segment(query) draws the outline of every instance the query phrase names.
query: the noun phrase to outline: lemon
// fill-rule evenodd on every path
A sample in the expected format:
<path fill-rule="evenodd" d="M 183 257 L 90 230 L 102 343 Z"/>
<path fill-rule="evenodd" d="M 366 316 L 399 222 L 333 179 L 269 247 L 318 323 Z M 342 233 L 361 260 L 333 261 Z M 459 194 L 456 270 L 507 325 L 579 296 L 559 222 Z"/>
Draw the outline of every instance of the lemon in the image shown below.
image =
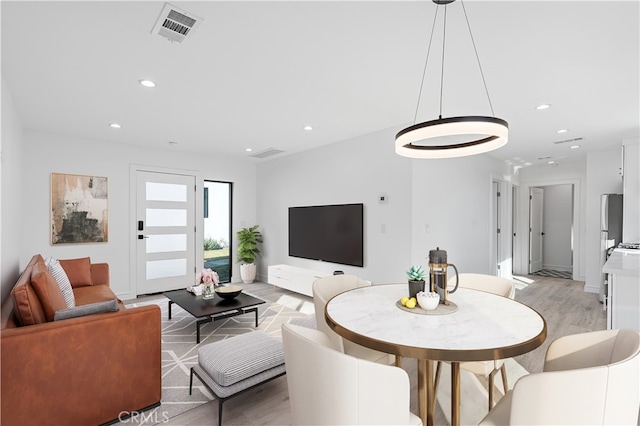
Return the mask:
<path fill-rule="evenodd" d="M 409 299 L 407 296 L 403 296 L 405 297 L 402 297 L 400 301 L 402 305 L 402 306 L 406 306 L 406 302 L 407 303 Z"/>
<path fill-rule="evenodd" d="M 411 309 L 415 308 L 416 304 L 416 299 L 414 298 L 412 298 L 408 300 L 405 305 L 407 308 Z"/>

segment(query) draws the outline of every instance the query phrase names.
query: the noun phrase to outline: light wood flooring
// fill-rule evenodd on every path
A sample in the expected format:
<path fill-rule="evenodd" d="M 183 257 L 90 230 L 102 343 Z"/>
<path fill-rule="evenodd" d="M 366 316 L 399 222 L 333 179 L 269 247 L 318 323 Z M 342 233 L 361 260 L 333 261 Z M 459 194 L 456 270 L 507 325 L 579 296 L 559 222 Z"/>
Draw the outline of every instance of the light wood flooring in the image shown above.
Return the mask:
<path fill-rule="evenodd" d="M 598 300 L 598 295 L 583 292 L 583 282 L 553 278 L 527 276 L 517 282 L 516 299 L 538 311 L 547 321 L 548 337 L 540 348 L 514 359 L 530 372 L 541 372 L 545 351 L 549 344 L 560 336 L 595 330 L 606 329 L 606 314 Z M 229 400 L 224 404 L 223 417 L 223 425 L 291 425 L 286 375 Z M 161 423 L 172 425 L 216 425 L 218 416 L 218 401 L 212 401 Z M 277 289 L 268 284 L 254 283 L 247 286 L 247 290 L 261 298 L 274 302 L 284 294 L 290 294 L 300 299 L 311 301 L 311 298 Z M 417 377 L 415 360 L 404 358 L 402 367 L 407 371 L 411 381 L 411 411 L 417 414 Z M 441 409 L 438 406 L 434 420 L 436 425 L 447 425 L 448 423 Z M 501 392 L 494 391 L 496 401 L 501 397 Z"/>

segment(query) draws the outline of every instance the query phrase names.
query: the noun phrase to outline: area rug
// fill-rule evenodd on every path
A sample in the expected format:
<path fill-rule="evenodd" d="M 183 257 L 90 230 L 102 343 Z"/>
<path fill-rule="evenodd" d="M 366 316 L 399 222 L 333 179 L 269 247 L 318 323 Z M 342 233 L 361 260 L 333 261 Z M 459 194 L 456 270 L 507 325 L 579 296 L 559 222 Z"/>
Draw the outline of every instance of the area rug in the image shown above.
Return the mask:
<path fill-rule="evenodd" d="M 267 303 L 258 307 L 259 327 L 255 328 L 255 315 L 251 313 L 209 323 L 201 326 L 201 343 L 196 344 L 196 319 L 176 304 L 172 304 L 172 319 L 168 321 L 168 299 L 163 296 L 127 304 L 127 307 L 144 306 L 154 304 L 160 306 L 162 325 L 162 390 L 161 405 L 154 410 L 144 413 L 145 418 L 156 423 L 160 423 L 212 400 L 215 398 L 199 380 L 194 380 L 192 395 L 189 395 L 189 382 L 190 368 L 197 363 L 198 350 L 201 346 L 237 335 L 261 330 L 277 338 L 281 338 L 281 325 L 297 318 L 299 322 L 314 317 L 279 303 Z"/>
<path fill-rule="evenodd" d="M 568 271 L 562 271 L 546 269 L 542 269 L 531 274 L 532 275 L 546 277 L 566 279 L 572 279 L 572 272 Z"/>

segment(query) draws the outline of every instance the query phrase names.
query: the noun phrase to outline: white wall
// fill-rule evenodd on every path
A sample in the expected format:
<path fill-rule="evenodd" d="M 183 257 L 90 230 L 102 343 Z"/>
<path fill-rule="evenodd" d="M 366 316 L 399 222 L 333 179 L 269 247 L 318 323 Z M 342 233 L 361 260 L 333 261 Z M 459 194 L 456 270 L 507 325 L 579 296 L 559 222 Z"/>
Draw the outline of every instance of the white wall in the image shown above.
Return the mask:
<path fill-rule="evenodd" d="M 547 269 L 572 272 L 572 226 L 573 214 L 572 185 L 566 184 L 558 185 L 544 186 L 543 217 L 543 230 L 544 234 L 543 243 L 543 269 Z"/>
<path fill-rule="evenodd" d="M 1 195 L 0 202 L 0 272 L 2 285 L 0 294 L 2 302 L 6 298 L 18 277 L 21 270 L 25 265 L 20 263 L 20 252 L 22 224 L 22 213 L 21 209 L 23 197 L 22 180 L 22 126 L 14 106 L 12 97 L 2 79 L 1 93 L 2 103 L 2 120 L 0 146 L 0 191 Z"/>
<path fill-rule="evenodd" d="M 112 288 L 117 295 L 123 299 L 135 297 L 135 283 L 130 281 L 130 268 L 136 267 L 133 263 L 134 255 L 130 249 L 131 239 L 136 237 L 134 219 L 130 218 L 131 207 L 130 196 L 133 182 L 130 182 L 130 165 L 137 164 L 163 169 L 194 171 L 202 195 L 202 184 L 204 179 L 234 181 L 233 237 L 232 250 L 236 248 L 235 233 L 240 227 L 253 224 L 256 218 L 255 199 L 255 164 L 249 160 L 240 160 L 175 152 L 169 149 L 147 149 L 133 146 L 86 140 L 69 136 L 31 131 L 24 131 L 24 162 L 22 166 L 23 194 L 20 206 L 3 206 L 3 212 L 19 210 L 23 218 L 23 242 L 19 248 L 22 265 L 34 254 L 39 253 L 44 257 L 71 258 L 89 256 L 96 262 L 109 262 Z M 62 173 L 105 176 L 109 178 L 109 239 L 108 243 L 92 244 L 50 245 L 50 176 L 51 172 Z M 202 200 L 198 199 L 196 217 L 202 217 Z M 202 264 L 202 250 L 196 250 L 196 265 Z M 200 223 L 196 244 L 201 247 L 202 227 Z M 239 279 L 239 266 L 234 264 L 232 275 Z"/>
<path fill-rule="evenodd" d="M 586 274 L 585 291 L 598 293 L 602 275 L 600 257 L 600 212 L 601 194 L 612 193 L 623 193 L 620 171 L 622 164 L 621 148 L 611 150 L 588 153 L 587 158 L 587 175 L 588 189 L 586 203 L 586 259 L 587 265 Z"/>
<path fill-rule="evenodd" d="M 360 276 L 375 283 L 401 282 L 406 279 L 404 273 L 411 260 L 411 160 L 395 155 L 393 142 L 395 131 L 389 129 L 343 142 L 262 163 L 257 166 L 258 188 L 258 220 L 265 239 L 262 264 L 259 270 L 260 278 L 266 282 L 267 266 L 282 263 L 329 273 L 339 270 Z M 364 268 L 308 260 L 288 256 L 288 208 L 296 206 L 353 203 L 364 203 L 365 239 Z M 388 204 L 378 204 L 378 198 L 382 193 L 388 197 Z"/>
<path fill-rule="evenodd" d="M 491 223 L 493 181 L 492 175 L 499 174 L 503 164 L 485 155 L 479 155 L 453 159 L 431 160 L 413 160 L 413 188 L 412 193 L 413 209 L 412 232 L 412 262 L 428 263 L 429 250 L 439 248 L 447 251 L 448 262 L 455 264 L 460 273 L 467 272 L 491 274 L 493 270 L 491 263 L 492 238 Z M 449 273 L 454 273 L 450 268 Z"/>
<path fill-rule="evenodd" d="M 262 273 L 266 273 L 266 265 L 283 263 L 323 272 L 331 272 L 338 269 L 358 275 L 375 283 L 406 282 L 405 271 L 413 264 L 428 265 L 428 251 L 438 246 L 448 251 L 449 261 L 467 272 L 489 273 L 491 174 L 503 172 L 501 163 L 484 155 L 450 160 L 414 160 L 398 156 L 394 150 L 394 138 L 397 128 L 381 131 L 300 154 L 288 156 L 258 165 L 258 219 L 265 232 L 265 246 Z M 359 268 L 288 257 L 287 208 L 293 206 L 346 203 L 363 202 L 365 206 L 365 267 Z M 378 204 L 380 194 L 388 197 L 388 204 Z M 429 232 L 425 234 L 425 224 L 429 224 Z"/>
<path fill-rule="evenodd" d="M 640 147 L 639 138 L 623 140 L 624 152 L 623 203 L 623 232 L 622 241 L 630 243 L 640 242 Z"/>

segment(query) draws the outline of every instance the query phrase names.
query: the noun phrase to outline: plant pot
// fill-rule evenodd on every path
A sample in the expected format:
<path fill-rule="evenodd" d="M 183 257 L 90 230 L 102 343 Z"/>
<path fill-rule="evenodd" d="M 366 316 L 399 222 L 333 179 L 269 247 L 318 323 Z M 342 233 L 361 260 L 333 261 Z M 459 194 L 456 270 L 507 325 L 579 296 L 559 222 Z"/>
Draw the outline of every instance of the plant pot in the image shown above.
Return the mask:
<path fill-rule="evenodd" d="M 425 281 L 423 280 L 409 280 L 408 283 L 409 293 L 409 297 L 416 297 L 416 294 L 421 291 L 424 291 L 425 285 Z"/>
<path fill-rule="evenodd" d="M 256 274 L 256 266 L 253 262 L 249 264 L 241 264 L 240 267 L 240 272 L 243 283 L 251 283 L 255 280 Z"/>

